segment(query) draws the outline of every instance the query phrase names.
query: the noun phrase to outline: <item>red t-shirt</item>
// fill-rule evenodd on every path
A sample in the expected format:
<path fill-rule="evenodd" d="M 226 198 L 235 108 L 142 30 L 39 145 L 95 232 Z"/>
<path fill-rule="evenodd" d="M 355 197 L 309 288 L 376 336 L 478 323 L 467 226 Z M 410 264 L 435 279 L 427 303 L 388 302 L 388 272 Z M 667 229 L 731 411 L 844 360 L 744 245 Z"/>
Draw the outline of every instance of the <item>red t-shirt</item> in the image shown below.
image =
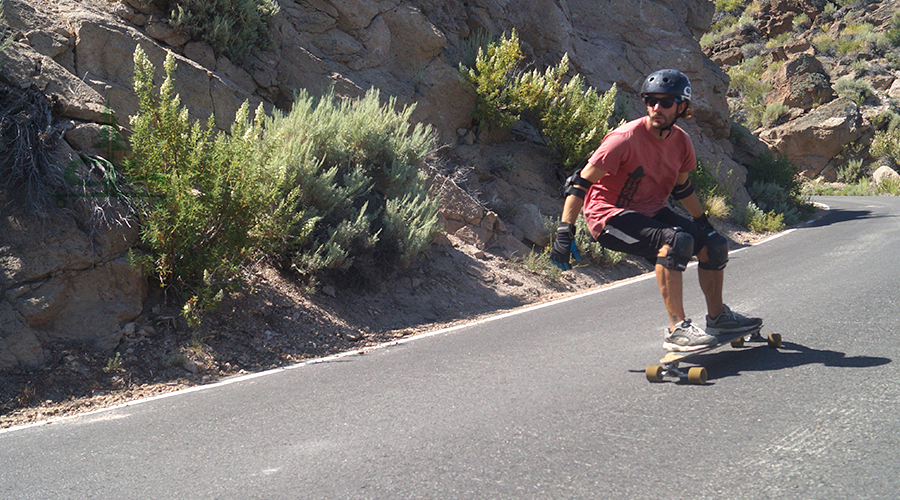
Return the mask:
<path fill-rule="evenodd" d="M 589 160 L 590 164 L 608 173 L 587 191 L 583 206 L 583 213 L 592 234 L 596 238 L 601 234 L 609 218 L 627 209 L 652 217 L 663 208 L 674 187 L 678 174 L 691 171 L 696 167 L 696 158 L 690 136 L 679 127 L 674 126 L 669 136 L 662 140 L 646 129 L 644 117 L 629 122 L 609 133 Z"/>

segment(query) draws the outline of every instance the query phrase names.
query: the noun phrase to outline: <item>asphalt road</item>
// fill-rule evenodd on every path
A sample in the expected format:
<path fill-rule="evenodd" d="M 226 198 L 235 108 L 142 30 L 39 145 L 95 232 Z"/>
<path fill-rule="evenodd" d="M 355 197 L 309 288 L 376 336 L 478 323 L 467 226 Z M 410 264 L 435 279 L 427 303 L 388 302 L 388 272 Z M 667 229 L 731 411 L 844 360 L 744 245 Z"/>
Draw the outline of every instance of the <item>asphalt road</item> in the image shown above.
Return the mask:
<path fill-rule="evenodd" d="M 733 309 L 765 318 L 764 333 L 782 333 L 785 345 L 777 351 L 763 345 L 737 350 L 729 347 L 694 358 L 710 372 L 705 386 L 676 382 L 648 383 L 643 370 L 664 354 L 661 345 L 665 315 L 654 279 L 638 279 L 594 293 L 358 355 L 344 356 L 49 424 L 0 432 L 0 499 L 77 498 L 383 498 L 388 499 L 583 498 L 897 498 L 900 487 L 900 387 L 893 369 L 900 354 L 898 341 L 900 198 L 821 198 L 832 209 L 826 217 L 764 243 L 732 254 L 726 277 L 726 300 Z M 693 266 L 685 278 L 687 312 L 701 322 L 704 310 Z"/>

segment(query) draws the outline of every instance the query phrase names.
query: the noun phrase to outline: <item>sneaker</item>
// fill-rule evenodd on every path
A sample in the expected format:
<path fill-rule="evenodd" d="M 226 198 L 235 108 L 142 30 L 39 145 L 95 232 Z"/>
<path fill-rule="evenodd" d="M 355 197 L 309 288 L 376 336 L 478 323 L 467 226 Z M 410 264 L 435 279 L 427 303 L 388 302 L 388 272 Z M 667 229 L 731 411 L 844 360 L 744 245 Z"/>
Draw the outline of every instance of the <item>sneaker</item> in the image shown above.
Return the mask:
<path fill-rule="evenodd" d="M 759 318 L 746 317 L 738 313 L 732 312 L 727 305 L 724 308 L 724 312 L 715 318 L 706 315 L 706 331 L 710 334 L 719 336 L 735 334 L 744 332 L 749 333 L 762 327 L 763 320 Z"/>
<path fill-rule="evenodd" d="M 671 331 L 667 331 L 663 346 L 667 350 L 681 352 L 685 352 L 697 350 L 716 345 L 717 341 L 716 337 L 708 334 L 698 327 L 692 324 L 690 319 L 685 319 Z"/>

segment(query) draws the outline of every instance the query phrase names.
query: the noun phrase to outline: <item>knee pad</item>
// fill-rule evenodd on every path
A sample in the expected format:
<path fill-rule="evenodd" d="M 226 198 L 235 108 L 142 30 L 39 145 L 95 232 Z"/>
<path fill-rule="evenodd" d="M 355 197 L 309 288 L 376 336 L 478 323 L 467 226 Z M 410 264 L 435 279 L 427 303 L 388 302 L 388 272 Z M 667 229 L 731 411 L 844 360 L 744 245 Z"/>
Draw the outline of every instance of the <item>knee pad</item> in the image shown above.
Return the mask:
<path fill-rule="evenodd" d="M 702 269 L 709 270 L 720 270 L 724 269 L 728 261 L 728 240 L 716 232 L 708 240 L 706 244 L 708 260 L 707 262 L 701 262 L 697 265 Z"/>
<path fill-rule="evenodd" d="M 666 257 L 657 257 L 657 263 L 669 269 L 683 272 L 693 256 L 694 240 L 690 234 L 679 229 L 675 229 L 668 243 L 670 247 Z"/>

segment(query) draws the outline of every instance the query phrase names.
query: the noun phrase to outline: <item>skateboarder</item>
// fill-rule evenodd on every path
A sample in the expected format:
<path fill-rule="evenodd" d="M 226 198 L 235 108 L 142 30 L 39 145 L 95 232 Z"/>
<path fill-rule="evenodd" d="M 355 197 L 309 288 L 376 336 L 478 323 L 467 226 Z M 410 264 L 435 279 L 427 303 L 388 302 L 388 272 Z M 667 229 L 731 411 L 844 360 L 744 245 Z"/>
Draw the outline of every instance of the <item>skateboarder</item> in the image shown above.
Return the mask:
<path fill-rule="evenodd" d="M 730 310 L 723 302 L 724 269 L 728 260 L 728 242 L 711 225 L 692 187 L 688 172 L 696 168 L 696 157 L 689 135 L 675 124 L 678 118 L 690 118 L 691 85 L 686 75 L 677 70 L 665 69 L 650 74 L 643 83 L 641 94 L 647 109 L 647 115 L 627 123 L 609 133 L 583 169 L 567 179 L 565 204 L 550 258 L 561 270 L 571 269 L 570 256 L 580 259 L 574 240 L 576 220 L 581 209 L 593 238 L 607 248 L 646 258 L 655 264 L 656 277 L 669 318 L 663 346 L 670 351 L 691 351 L 718 343 L 715 336 L 761 328 L 762 319 L 745 317 Z M 705 331 L 685 317 L 682 292 L 683 271 L 694 255 L 698 260 L 700 287 L 705 296 L 708 312 Z M 665 205 L 670 195 L 681 203 L 694 219 L 681 217 Z"/>

